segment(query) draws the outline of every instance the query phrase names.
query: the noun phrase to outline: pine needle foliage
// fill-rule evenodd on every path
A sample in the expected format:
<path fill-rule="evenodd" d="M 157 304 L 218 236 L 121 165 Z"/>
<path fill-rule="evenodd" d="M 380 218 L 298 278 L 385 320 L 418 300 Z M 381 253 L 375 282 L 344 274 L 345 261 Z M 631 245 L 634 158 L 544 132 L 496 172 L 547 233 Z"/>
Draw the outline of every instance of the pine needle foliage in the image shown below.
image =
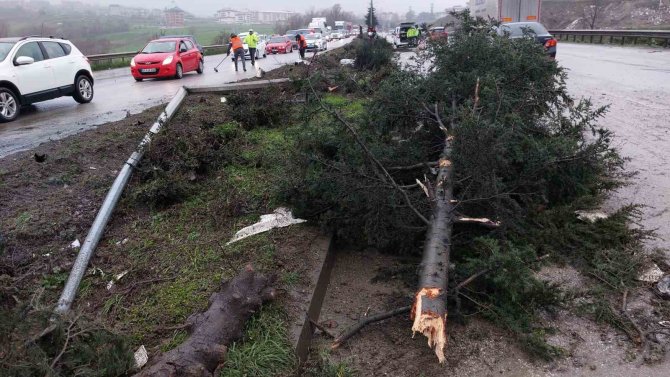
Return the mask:
<path fill-rule="evenodd" d="M 457 213 L 491 218 L 501 222 L 501 227 L 493 231 L 473 226 L 456 226 L 452 239 L 454 271 L 450 287 L 483 270 L 489 271 L 467 288 L 450 297 L 458 319 L 460 312 L 479 312 L 512 332 L 530 353 L 546 360 L 562 354 L 543 340 L 551 330 L 542 324 L 537 313 L 560 306 L 565 300 L 560 288 L 537 279 L 536 274 L 546 260 L 572 264 L 586 274 L 598 274 L 613 287 L 631 286 L 642 261 L 637 252 L 648 233 L 631 229 L 635 208 L 625 208 L 604 222 L 585 223 L 577 219 L 575 210 L 596 208 L 608 192 L 624 184 L 628 176 L 623 171 L 624 160 L 612 145 L 612 133 L 598 123 L 608 108 L 572 98 L 566 88 L 566 72 L 547 56 L 542 46 L 530 38 L 511 39 L 495 32 L 495 22 L 471 18 L 467 12 L 459 17 L 460 28 L 447 40 L 432 40 L 410 69 L 371 66 L 355 75 L 375 76 L 374 92 L 349 92 L 337 102 L 309 86 L 317 99 L 308 104 L 296 142 L 294 163 L 302 175 L 284 193 L 300 216 L 308 217 L 337 232 L 342 241 L 374 246 L 389 252 L 420 255 L 426 225 L 414 212 L 430 218 L 431 206 L 420 186 L 434 181 L 434 164 L 443 148 L 444 134 L 439 126 L 449 126 L 453 141 L 454 187 Z M 406 195 L 391 183 L 382 168 L 361 148 L 361 142 L 372 153 Z M 364 111 L 352 111 L 352 106 L 361 101 Z"/>

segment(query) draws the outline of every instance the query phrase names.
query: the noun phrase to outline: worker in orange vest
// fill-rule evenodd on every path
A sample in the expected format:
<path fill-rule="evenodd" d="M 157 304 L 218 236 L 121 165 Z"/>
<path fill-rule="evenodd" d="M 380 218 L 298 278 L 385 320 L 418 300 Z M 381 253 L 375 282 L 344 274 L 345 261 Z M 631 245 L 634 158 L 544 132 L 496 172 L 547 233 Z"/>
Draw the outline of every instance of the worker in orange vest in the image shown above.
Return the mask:
<path fill-rule="evenodd" d="M 304 36 L 300 34 L 296 34 L 296 40 L 298 43 L 300 58 L 303 59 L 305 58 L 305 51 L 307 47 L 307 43 L 305 38 Z"/>
<path fill-rule="evenodd" d="M 243 65 L 243 69 L 246 73 L 246 67 L 245 62 L 243 42 L 235 33 L 231 33 L 228 47 L 227 56 L 229 56 L 232 50 L 233 52 L 235 69 L 236 73 L 238 70 L 238 66 L 237 61 L 240 57 Z"/>

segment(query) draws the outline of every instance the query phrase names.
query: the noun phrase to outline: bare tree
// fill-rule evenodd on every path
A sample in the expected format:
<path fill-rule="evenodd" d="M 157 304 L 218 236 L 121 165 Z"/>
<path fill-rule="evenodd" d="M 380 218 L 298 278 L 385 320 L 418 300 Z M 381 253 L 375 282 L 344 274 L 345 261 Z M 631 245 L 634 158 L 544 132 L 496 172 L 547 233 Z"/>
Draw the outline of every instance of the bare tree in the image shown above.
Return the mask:
<path fill-rule="evenodd" d="M 9 36 L 9 28 L 6 22 L 4 21 L 0 21 L 0 38 Z"/>
<path fill-rule="evenodd" d="M 604 0 L 591 0 L 590 4 L 584 9 L 584 18 L 588 23 L 589 29 L 595 29 L 595 27 L 601 12 L 604 4 Z"/>

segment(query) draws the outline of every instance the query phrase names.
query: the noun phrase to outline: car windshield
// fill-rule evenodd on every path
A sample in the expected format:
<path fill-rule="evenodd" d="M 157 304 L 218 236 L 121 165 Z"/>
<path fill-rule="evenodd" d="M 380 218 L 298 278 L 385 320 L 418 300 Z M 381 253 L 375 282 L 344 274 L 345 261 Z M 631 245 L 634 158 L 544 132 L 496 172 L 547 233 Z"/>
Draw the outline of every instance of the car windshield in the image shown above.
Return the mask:
<path fill-rule="evenodd" d="M 524 35 L 524 31 L 527 31 L 532 34 L 539 35 L 545 35 L 549 34 L 547 30 L 539 23 L 515 23 L 511 24 L 502 24 L 498 30 L 500 35 L 508 32 L 510 37 L 520 37 Z"/>
<path fill-rule="evenodd" d="M 269 43 L 282 43 L 286 41 L 286 38 L 280 37 L 274 37 L 269 40 Z"/>
<path fill-rule="evenodd" d="M 164 41 L 166 42 L 160 41 L 162 42 L 150 42 L 142 51 L 143 54 L 160 53 L 170 53 L 176 50 L 176 41 Z"/>
<path fill-rule="evenodd" d="M 16 43 L 12 42 L 0 42 L 0 62 L 4 61 L 4 60 L 7 56 L 14 45 Z"/>
<path fill-rule="evenodd" d="M 317 33 L 313 34 L 311 34 L 306 37 L 306 39 L 310 39 L 310 40 L 314 39 L 318 39 L 321 38 L 321 34 Z"/>

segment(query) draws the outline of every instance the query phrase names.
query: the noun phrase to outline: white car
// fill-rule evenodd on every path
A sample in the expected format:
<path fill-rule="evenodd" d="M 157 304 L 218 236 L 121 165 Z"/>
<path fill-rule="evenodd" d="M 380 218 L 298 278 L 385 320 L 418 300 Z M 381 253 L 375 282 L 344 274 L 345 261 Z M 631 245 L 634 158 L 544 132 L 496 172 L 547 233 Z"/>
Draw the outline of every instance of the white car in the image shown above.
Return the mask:
<path fill-rule="evenodd" d="M 324 39 L 320 33 L 312 33 L 314 34 L 309 34 L 305 36 L 307 46 L 306 50 L 314 50 L 318 51 L 327 50 L 327 43 Z"/>
<path fill-rule="evenodd" d="M 21 38 L 0 38 L 0 123 L 12 121 L 18 117 L 21 106 L 52 99 L 63 96 L 72 96 L 78 103 L 87 103 L 92 100 L 94 92 L 92 71 L 88 59 L 69 41 L 63 39 L 31 37 Z"/>
<path fill-rule="evenodd" d="M 263 35 L 258 35 L 259 39 L 258 43 L 257 43 L 255 59 L 260 59 L 261 57 L 265 58 L 267 56 L 266 51 L 267 40 L 267 36 Z M 244 42 L 243 46 L 246 60 L 250 60 L 251 58 L 249 51 L 248 45 Z M 248 33 L 241 33 L 237 35 L 243 42 Z"/>
<path fill-rule="evenodd" d="M 331 34 L 332 39 L 334 40 L 338 40 L 344 38 L 344 37 L 340 31 L 333 31 Z"/>

